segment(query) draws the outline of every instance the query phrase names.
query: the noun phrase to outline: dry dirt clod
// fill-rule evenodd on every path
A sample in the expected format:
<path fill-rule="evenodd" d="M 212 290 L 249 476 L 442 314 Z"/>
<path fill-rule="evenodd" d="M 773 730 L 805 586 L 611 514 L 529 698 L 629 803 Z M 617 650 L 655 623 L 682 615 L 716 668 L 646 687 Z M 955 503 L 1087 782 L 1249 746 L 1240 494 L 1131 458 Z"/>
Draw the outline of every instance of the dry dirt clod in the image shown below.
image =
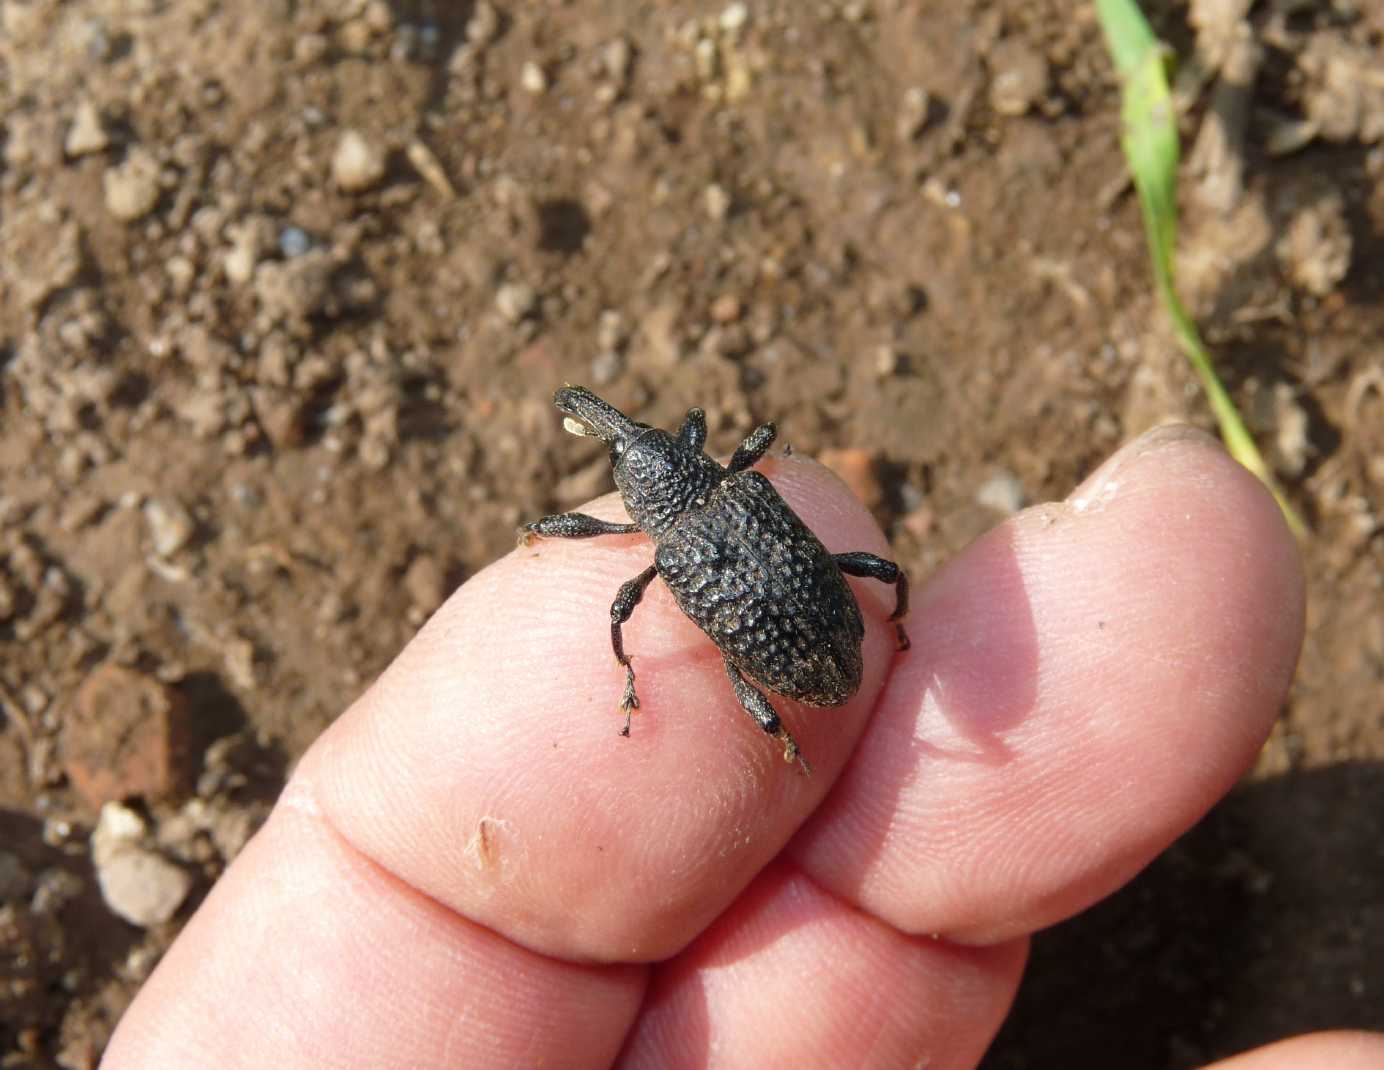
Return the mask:
<path fill-rule="evenodd" d="M 64 769 L 75 790 L 94 809 L 111 800 L 135 797 L 158 799 L 175 795 L 185 784 L 183 764 L 187 734 L 187 709 L 183 696 L 155 678 L 122 666 L 109 663 L 96 668 L 83 684 L 63 722 L 61 738 Z"/>
<path fill-rule="evenodd" d="M 284 262 L 266 261 L 256 269 L 254 287 L 262 309 L 270 322 L 281 322 L 300 330 L 312 317 L 331 313 L 336 303 L 333 289 L 336 266 L 328 250 L 312 249 L 303 255 Z"/>
<path fill-rule="evenodd" d="M 992 77 L 990 88 L 990 103 L 1002 115 L 1016 116 L 1023 115 L 1038 103 L 1047 90 L 1049 74 L 1046 58 L 1025 42 L 1017 39 L 1006 39 L 997 44 L 988 56 Z"/>
<path fill-rule="evenodd" d="M 1324 297 L 1333 292 L 1344 279 L 1350 268 L 1353 244 L 1342 198 L 1334 191 L 1296 212 L 1276 247 L 1278 257 L 1292 283 L 1301 290 L 1316 297 Z"/>

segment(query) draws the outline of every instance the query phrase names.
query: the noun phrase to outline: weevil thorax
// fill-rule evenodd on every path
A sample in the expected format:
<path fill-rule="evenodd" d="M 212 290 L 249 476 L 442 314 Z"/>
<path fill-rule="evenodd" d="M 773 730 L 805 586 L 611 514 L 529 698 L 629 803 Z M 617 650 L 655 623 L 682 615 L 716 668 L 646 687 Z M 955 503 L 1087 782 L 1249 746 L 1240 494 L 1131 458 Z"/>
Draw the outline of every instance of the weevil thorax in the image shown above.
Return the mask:
<path fill-rule="evenodd" d="M 726 478 L 726 470 L 701 450 L 667 432 L 633 420 L 586 389 L 568 386 L 557 391 L 553 400 L 558 409 L 568 415 L 563 424 L 570 433 L 600 438 L 608 445 L 615 481 L 632 520 L 655 539 L 670 529 L 684 512 L 703 506 L 716 486 Z"/>
<path fill-rule="evenodd" d="M 614 468 L 614 478 L 632 520 L 655 539 L 672 528 L 682 514 L 706 504 L 712 492 L 726 477 L 725 469 L 699 449 L 691 449 L 667 431 L 648 427 L 626 448 Z"/>

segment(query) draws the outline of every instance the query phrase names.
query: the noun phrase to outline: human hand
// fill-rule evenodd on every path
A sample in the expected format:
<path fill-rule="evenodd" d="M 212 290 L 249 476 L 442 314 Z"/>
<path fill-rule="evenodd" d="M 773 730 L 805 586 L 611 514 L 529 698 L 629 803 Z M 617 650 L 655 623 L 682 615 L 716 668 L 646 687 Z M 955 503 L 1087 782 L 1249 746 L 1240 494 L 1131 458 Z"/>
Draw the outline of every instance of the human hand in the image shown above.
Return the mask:
<path fill-rule="evenodd" d="M 895 657 L 887 589 L 853 580 L 867 620 L 865 683 L 843 709 L 811 710 L 774 699 L 817 770 L 803 778 L 737 706 L 714 648 L 656 582 L 625 631 L 644 702 L 630 740 L 618 738 L 621 674 L 610 653 L 607 608 L 617 588 L 651 560 L 644 537 L 545 542 L 511 554 L 465 583 L 369 691 L 308 751 L 270 819 L 207 898 L 128 1011 L 106 1055 L 109 1070 L 139 1067 L 713 1066 L 974 1066 L 1014 996 L 1031 932 L 1075 913 L 1120 886 L 1211 806 L 1251 763 L 1283 700 L 1303 633 L 1303 580 L 1297 552 L 1269 495 L 1204 436 L 1169 428 L 1132 443 L 1064 503 L 1026 511 L 981 539 L 915 592 L 911 652 Z M 829 549 L 887 549 L 871 518 L 824 469 L 803 460 L 774 460 L 763 467 Z M 616 519 L 619 503 L 608 497 L 588 511 Z"/>

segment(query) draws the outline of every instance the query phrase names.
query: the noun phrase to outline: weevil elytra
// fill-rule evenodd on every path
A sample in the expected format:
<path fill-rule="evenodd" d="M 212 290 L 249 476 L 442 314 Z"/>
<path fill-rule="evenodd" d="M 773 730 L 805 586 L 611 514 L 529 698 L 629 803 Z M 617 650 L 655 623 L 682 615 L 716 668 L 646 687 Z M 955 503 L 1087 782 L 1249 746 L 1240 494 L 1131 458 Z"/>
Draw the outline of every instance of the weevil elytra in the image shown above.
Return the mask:
<path fill-rule="evenodd" d="M 629 736 L 631 712 L 639 707 L 633 667 L 620 631 L 655 577 L 663 578 L 681 609 L 717 644 L 735 696 L 758 725 L 782 743 L 784 759 L 811 768 L 760 687 L 810 706 L 842 706 L 861 686 L 863 623 L 858 605 L 844 575 L 872 578 L 894 585 L 897 600 L 892 615 L 900 651 L 909 646 L 901 621 L 908 609 L 907 575 L 894 563 L 867 552 L 830 553 L 760 473 L 751 470 L 776 438 L 776 426 L 767 422 L 748 434 L 725 467 L 703 451 L 707 431 L 704 410 L 691 408 L 676 435 L 635 421 L 585 388 L 566 386 L 554 394 L 568 432 L 599 438 L 608 445 L 615 481 L 632 522 L 615 524 L 580 513 L 547 515 L 518 529 L 521 546 L 538 537 L 584 538 L 610 534 L 647 533 L 655 542 L 654 564 L 621 586 L 611 607 L 611 639 L 615 656 L 627 675 L 620 706 L 626 717 L 621 735 Z"/>

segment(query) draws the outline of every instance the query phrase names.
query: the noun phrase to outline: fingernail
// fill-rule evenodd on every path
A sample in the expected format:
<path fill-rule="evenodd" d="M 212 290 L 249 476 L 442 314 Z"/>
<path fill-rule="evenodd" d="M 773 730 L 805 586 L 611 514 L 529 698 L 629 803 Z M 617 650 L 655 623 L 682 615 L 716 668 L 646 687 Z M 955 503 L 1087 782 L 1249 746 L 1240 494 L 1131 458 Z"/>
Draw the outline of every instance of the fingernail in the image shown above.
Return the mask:
<path fill-rule="evenodd" d="M 1079 514 L 1105 507 L 1117 497 L 1131 470 L 1149 458 L 1171 447 L 1197 445 L 1220 449 L 1218 441 L 1212 436 L 1198 428 L 1182 423 L 1172 423 L 1156 427 L 1121 447 L 1067 497 L 1066 503 L 1072 511 Z"/>

